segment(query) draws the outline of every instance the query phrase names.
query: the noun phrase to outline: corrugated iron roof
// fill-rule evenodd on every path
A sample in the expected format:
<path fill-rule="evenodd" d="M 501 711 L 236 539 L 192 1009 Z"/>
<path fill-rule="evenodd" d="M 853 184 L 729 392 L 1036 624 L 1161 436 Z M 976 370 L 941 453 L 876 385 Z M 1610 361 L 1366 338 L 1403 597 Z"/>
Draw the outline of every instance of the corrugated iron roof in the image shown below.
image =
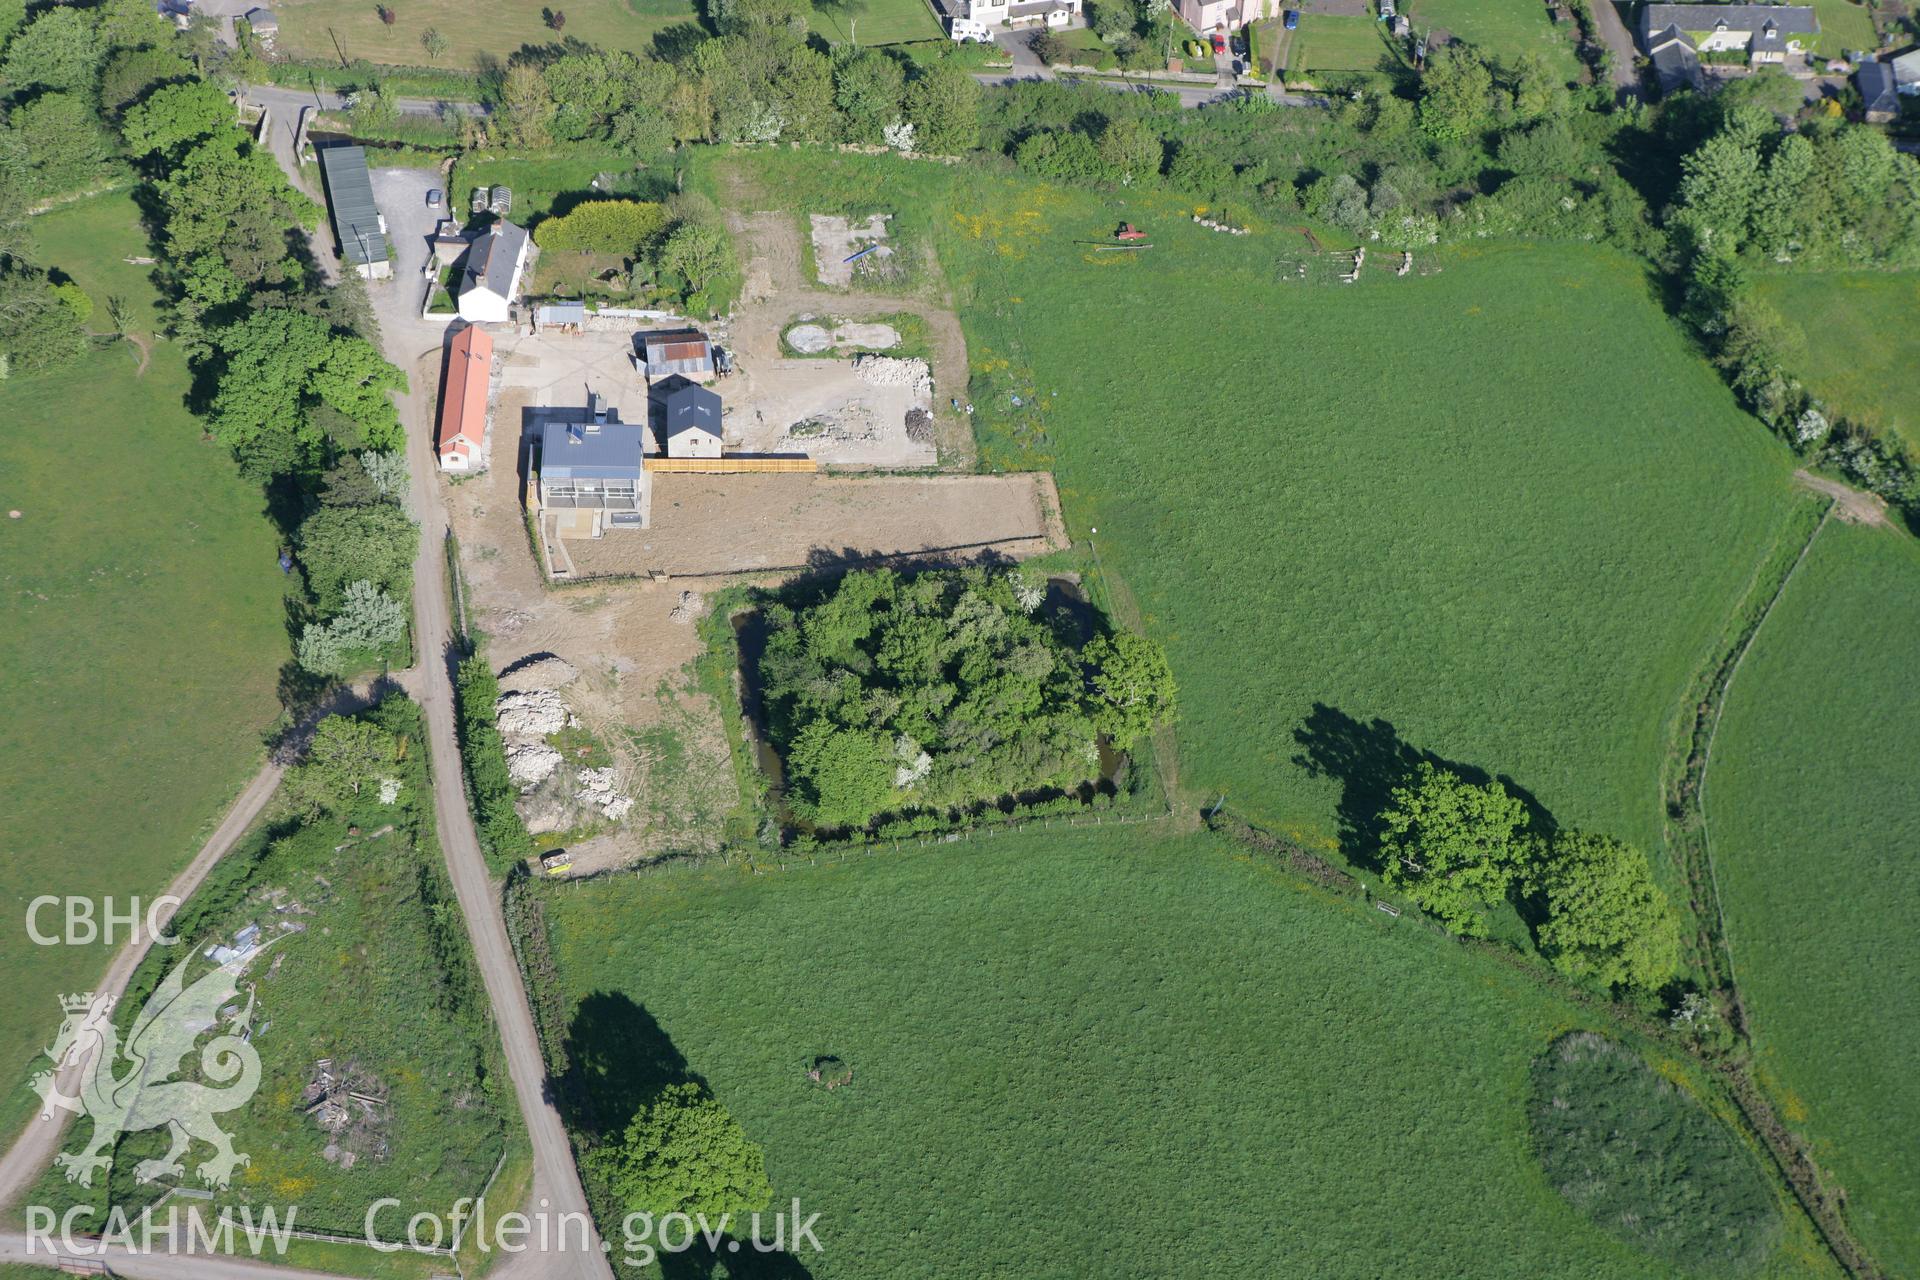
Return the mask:
<path fill-rule="evenodd" d="M 377 264 L 388 261 L 389 256 L 371 186 L 364 148 L 354 145 L 324 147 L 319 153 L 330 207 L 343 258 L 351 265 Z"/>

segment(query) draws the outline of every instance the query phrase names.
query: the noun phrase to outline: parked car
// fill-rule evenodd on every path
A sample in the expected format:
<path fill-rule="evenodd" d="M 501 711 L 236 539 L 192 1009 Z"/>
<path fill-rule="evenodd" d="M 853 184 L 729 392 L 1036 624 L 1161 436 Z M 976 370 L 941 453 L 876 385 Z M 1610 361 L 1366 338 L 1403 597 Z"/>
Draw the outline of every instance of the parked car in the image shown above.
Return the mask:
<path fill-rule="evenodd" d="M 1227 48 L 1225 37 L 1217 31 L 1211 34 L 1211 45 L 1213 53 L 1217 55 L 1225 53 Z"/>
<path fill-rule="evenodd" d="M 442 200 L 442 192 L 438 189 L 430 189 L 427 194 L 426 203 L 429 208 L 437 209 L 441 206 Z"/>
<path fill-rule="evenodd" d="M 1300 15 L 1298 10 L 1290 9 L 1284 12 L 1283 25 L 1285 30 L 1292 31 L 1297 29 Z"/>

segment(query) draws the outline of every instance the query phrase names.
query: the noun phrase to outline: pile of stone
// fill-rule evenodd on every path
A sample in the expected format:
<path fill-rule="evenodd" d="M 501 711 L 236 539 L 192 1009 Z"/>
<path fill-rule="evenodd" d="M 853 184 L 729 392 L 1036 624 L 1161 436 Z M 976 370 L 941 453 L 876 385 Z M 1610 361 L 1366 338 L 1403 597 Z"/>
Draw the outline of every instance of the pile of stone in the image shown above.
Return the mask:
<path fill-rule="evenodd" d="M 1250 234 L 1249 228 L 1235 226 L 1195 214 L 1191 217 L 1195 223 L 1216 231 L 1238 236 Z"/>
<path fill-rule="evenodd" d="M 579 786 L 575 793 L 575 800 L 582 805 L 597 810 L 607 819 L 619 822 L 634 806 L 634 799 L 619 790 L 614 768 L 578 769 L 576 777 Z"/>
<path fill-rule="evenodd" d="M 854 361 L 855 374 L 868 384 L 879 386 L 905 386 L 910 388 L 916 400 L 930 402 L 933 391 L 933 382 L 928 362 L 919 358 L 904 358 L 876 355 L 860 355 Z"/>

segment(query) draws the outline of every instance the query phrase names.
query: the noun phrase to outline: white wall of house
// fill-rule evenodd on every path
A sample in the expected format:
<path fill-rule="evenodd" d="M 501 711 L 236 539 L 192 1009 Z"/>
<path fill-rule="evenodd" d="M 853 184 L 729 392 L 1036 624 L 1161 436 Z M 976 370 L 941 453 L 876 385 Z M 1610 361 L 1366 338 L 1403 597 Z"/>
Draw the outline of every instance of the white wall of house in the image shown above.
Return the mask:
<path fill-rule="evenodd" d="M 509 309 L 520 290 L 528 253 L 528 242 L 523 242 L 512 272 L 507 294 L 502 296 L 482 283 L 477 283 L 460 294 L 458 308 L 461 318 L 471 323 L 505 323 L 509 318 Z"/>
<path fill-rule="evenodd" d="M 722 441 L 720 437 L 700 429 L 686 429 L 672 435 L 668 442 L 668 457 L 673 458 L 699 458 L 716 459 L 722 456 Z"/>

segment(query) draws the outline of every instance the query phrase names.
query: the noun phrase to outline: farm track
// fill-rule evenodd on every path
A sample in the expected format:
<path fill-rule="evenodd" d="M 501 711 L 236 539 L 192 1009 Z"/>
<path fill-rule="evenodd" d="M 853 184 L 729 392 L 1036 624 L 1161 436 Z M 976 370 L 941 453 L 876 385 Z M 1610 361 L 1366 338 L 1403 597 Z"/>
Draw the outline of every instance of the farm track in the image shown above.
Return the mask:
<path fill-rule="evenodd" d="M 375 688 L 344 688 L 311 712 L 277 742 L 262 768 L 248 781 L 194 858 L 169 884 L 164 893 L 177 901 L 160 922 L 164 925 L 262 816 L 277 792 L 283 773 L 323 717 L 363 710 L 377 699 Z M 56 1154 L 72 1113 L 57 1110 L 50 1118 L 36 1118 L 0 1159 L 0 1205 L 13 1206 L 29 1190 Z M 118 1000 L 153 946 L 144 929 L 138 929 L 116 955 L 94 990 Z M 77 1078 L 92 1065 L 89 1059 L 66 1068 L 58 1079 L 64 1092 L 78 1093 Z M 0 1241 L 0 1257 L 6 1256 L 4 1243 Z"/>
<path fill-rule="evenodd" d="M 1859 517 L 1830 486 L 1807 485 L 1828 500 L 1789 562 L 1790 527 L 1767 553 L 1729 623 L 1730 635 L 1688 693 L 1693 712 L 1684 736 L 1685 754 L 1670 753 L 1662 790 L 1669 846 L 1686 877 L 1695 927 L 1694 959 L 1721 1001 L 1745 1047 L 1751 1044 L 1747 1013 L 1740 996 L 1732 951 L 1727 936 L 1704 801 L 1706 781 L 1727 695 L 1757 637 L 1831 519 Z M 1858 1280 L 1885 1280 L 1886 1274 L 1853 1236 L 1845 1220 L 1843 1198 L 1816 1163 L 1807 1144 L 1782 1122 L 1772 1103 L 1751 1072 L 1747 1054 L 1707 1061 L 1719 1072 L 1748 1126 L 1763 1144 L 1836 1261 Z"/>

